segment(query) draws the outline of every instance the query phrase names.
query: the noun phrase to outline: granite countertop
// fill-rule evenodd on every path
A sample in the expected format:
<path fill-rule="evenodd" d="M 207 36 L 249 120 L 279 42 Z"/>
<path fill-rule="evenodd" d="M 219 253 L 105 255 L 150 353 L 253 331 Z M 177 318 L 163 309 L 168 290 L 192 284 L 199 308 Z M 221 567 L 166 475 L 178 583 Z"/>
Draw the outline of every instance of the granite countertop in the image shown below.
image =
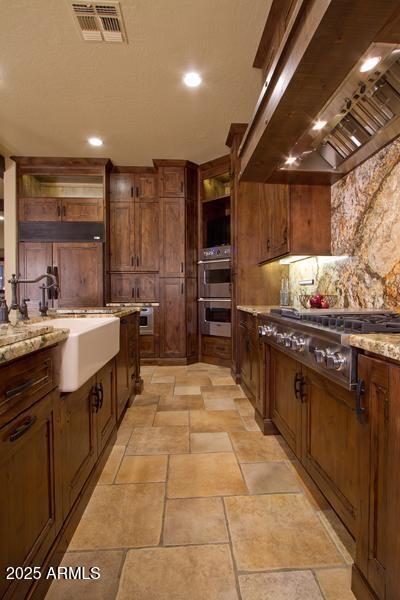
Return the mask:
<path fill-rule="evenodd" d="M 400 362 L 400 334 L 395 334 L 370 333 L 366 334 L 350 334 L 348 340 L 349 345 L 368 351 L 375 354 L 395 360 Z"/>
<path fill-rule="evenodd" d="M 118 305 L 113 307 L 109 306 L 105 307 L 95 307 L 67 308 L 63 309 L 49 310 L 47 319 L 61 317 L 65 318 L 70 317 L 90 318 L 91 317 L 108 317 L 112 316 L 121 318 L 140 311 L 140 307 L 132 305 Z M 38 317 L 38 319 L 45 319 L 42 317 Z"/>
<path fill-rule="evenodd" d="M 132 303 L 128 302 L 122 303 L 123 302 L 119 303 L 107 303 L 106 307 L 134 307 L 138 308 L 147 307 L 158 307 L 160 303 L 156 302 L 144 302 L 138 303 L 140 302 Z"/>
<path fill-rule="evenodd" d="M 270 313 L 271 309 L 275 308 L 279 308 L 278 306 L 274 305 L 269 306 L 267 305 L 238 305 L 236 308 L 241 311 L 246 312 L 253 315 L 253 316 L 262 315 L 266 315 Z"/>
<path fill-rule="evenodd" d="M 6 325 L 0 325 L 0 365 L 9 361 L 63 341 L 67 339 L 69 334 L 69 329 L 56 329 L 47 323 L 40 326 L 29 327 L 29 324 L 18 324 L 14 326 Z"/>

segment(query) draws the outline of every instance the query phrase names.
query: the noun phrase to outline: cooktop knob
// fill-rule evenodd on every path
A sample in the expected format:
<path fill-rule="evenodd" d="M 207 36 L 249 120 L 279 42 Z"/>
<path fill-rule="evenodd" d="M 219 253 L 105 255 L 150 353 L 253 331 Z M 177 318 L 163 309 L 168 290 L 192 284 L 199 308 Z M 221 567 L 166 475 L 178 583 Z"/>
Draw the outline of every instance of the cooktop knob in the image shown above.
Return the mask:
<path fill-rule="evenodd" d="M 283 333 L 277 333 L 276 336 L 276 340 L 277 344 L 283 344 L 284 342 L 284 337 L 285 337 Z"/>
<path fill-rule="evenodd" d="M 283 342 L 285 347 L 290 348 L 291 348 L 292 335 L 288 334 L 285 334 Z"/>
<path fill-rule="evenodd" d="M 305 345 L 305 340 L 303 337 L 299 336 L 292 336 L 291 341 L 291 348 L 296 351 L 301 351 L 304 349 Z"/>
<path fill-rule="evenodd" d="M 327 353 L 326 356 L 326 364 L 327 368 L 336 370 L 340 370 L 345 364 L 346 362 L 346 358 L 341 354 L 337 352 L 333 353 Z"/>
<path fill-rule="evenodd" d="M 326 356 L 326 351 L 322 349 L 316 348 L 314 350 L 314 355 L 315 361 L 319 364 L 321 364 L 325 362 Z"/>

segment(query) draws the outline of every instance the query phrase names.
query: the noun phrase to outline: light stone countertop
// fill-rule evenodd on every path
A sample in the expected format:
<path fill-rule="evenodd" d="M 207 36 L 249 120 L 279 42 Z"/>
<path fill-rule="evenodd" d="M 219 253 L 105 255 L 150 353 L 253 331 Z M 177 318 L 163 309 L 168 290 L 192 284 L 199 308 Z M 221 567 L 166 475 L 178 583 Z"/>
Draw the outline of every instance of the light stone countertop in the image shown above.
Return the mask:
<path fill-rule="evenodd" d="M 67 339 L 69 334 L 69 329 L 56 329 L 47 324 L 42 327 L 32 327 L 24 324 L 15 326 L 0 326 L 0 366 L 1 365 L 15 359 L 29 354 L 36 351 L 63 341 Z M 1 330 L 4 327 L 8 329 Z"/>
<path fill-rule="evenodd" d="M 349 345 L 362 349 L 381 356 L 395 360 L 400 362 L 400 334 L 367 333 L 369 334 L 349 334 L 348 341 Z"/>
<path fill-rule="evenodd" d="M 278 306 L 274 305 L 269 306 L 267 305 L 238 305 L 236 308 L 241 311 L 246 312 L 253 315 L 253 316 L 262 315 L 267 315 L 270 313 L 271 309 L 278 308 L 280 308 Z"/>

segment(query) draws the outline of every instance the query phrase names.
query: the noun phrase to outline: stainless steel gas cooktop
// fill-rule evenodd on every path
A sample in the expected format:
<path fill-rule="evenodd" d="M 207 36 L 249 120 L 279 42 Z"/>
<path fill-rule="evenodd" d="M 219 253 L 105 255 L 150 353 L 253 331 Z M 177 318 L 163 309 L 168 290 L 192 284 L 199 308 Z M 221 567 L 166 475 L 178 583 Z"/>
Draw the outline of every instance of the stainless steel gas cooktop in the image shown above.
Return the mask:
<path fill-rule="evenodd" d="M 263 341 L 277 347 L 282 351 L 334 381 L 350 389 L 354 388 L 357 383 L 357 350 L 349 345 L 349 334 L 360 333 L 400 333 L 400 315 L 393 312 L 372 311 L 326 310 L 298 310 L 291 308 L 273 309 L 263 325 L 259 326 L 259 335 Z"/>

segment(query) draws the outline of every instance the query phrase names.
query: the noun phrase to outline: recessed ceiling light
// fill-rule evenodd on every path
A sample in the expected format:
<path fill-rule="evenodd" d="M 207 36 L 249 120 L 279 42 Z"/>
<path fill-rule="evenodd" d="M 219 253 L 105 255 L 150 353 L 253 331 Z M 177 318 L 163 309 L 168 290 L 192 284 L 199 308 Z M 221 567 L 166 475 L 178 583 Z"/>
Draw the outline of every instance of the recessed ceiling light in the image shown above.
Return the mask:
<path fill-rule="evenodd" d="M 297 156 L 290 156 L 285 160 L 285 164 L 287 165 L 291 165 L 295 163 L 298 158 Z"/>
<path fill-rule="evenodd" d="M 197 87 L 201 84 L 202 80 L 201 76 L 196 72 L 189 72 L 184 75 L 183 80 L 186 86 L 191 87 Z"/>
<path fill-rule="evenodd" d="M 318 131 L 322 129 L 326 126 L 327 122 L 326 120 L 316 120 L 312 128 L 313 130 Z"/>
<path fill-rule="evenodd" d="M 90 145 L 98 147 L 103 145 L 103 140 L 99 139 L 101 138 L 94 137 L 92 137 L 88 139 L 88 141 Z"/>
<path fill-rule="evenodd" d="M 376 57 L 371 57 L 365 60 L 362 64 L 360 68 L 360 72 L 367 72 L 374 68 L 381 60 L 381 56 L 374 56 Z"/>

